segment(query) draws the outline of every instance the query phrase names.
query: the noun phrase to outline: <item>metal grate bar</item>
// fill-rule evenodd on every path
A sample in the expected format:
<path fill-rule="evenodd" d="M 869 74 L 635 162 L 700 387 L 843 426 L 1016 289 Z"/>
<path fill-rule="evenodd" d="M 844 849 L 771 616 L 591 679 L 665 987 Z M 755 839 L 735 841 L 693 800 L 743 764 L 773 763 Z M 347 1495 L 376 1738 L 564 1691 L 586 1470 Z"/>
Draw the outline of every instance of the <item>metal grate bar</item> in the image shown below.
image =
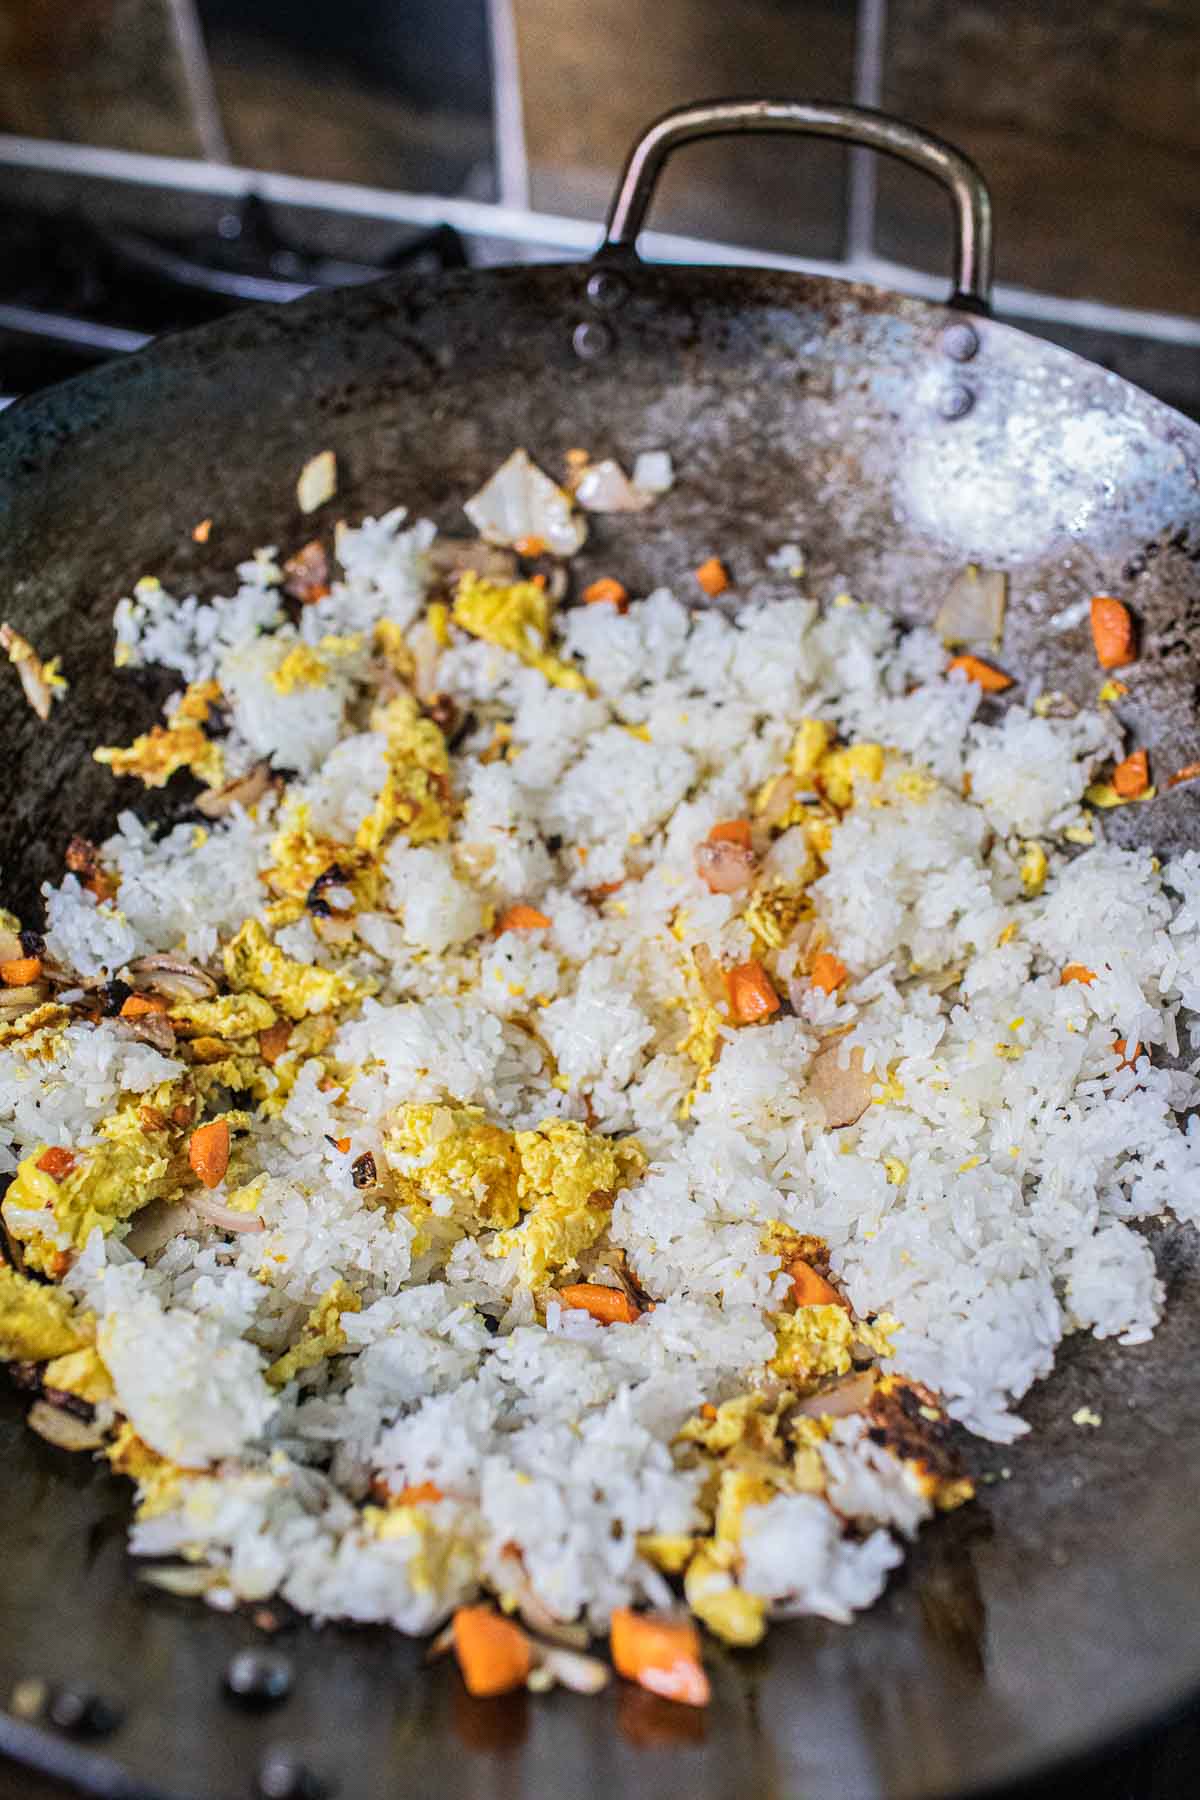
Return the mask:
<path fill-rule="evenodd" d="M 112 181 L 161 190 L 234 198 L 254 193 L 278 205 L 422 226 L 448 224 L 467 234 L 525 245 L 550 255 L 586 256 L 596 249 L 603 231 L 597 222 L 536 212 L 527 208 L 391 190 L 178 158 L 0 134 L 0 165 Z M 947 293 L 948 279 L 864 253 L 839 261 L 793 257 L 653 230 L 641 239 L 649 260 L 771 268 L 868 282 L 939 300 Z M 1184 346 L 1200 346 L 1200 318 L 1048 295 L 1002 284 L 993 291 L 996 310 L 1007 316 L 1149 338 Z"/>

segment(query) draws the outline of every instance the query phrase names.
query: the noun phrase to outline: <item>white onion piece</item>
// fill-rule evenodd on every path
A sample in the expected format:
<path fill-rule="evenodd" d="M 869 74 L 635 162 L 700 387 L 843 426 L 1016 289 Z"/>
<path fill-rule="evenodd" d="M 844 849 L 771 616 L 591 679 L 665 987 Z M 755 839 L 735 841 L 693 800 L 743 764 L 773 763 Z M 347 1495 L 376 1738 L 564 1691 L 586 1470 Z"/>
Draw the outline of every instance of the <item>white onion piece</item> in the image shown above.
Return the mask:
<path fill-rule="evenodd" d="M 335 453 L 326 449 L 310 459 L 301 470 L 296 487 L 296 498 L 300 510 L 306 514 L 314 511 L 332 497 L 337 491 L 337 469 Z"/>
<path fill-rule="evenodd" d="M 241 1234 L 260 1232 L 264 1229 L 263 1222 L 257 1215 L 236 1210 L 221 1203 L 202 1191 L 185 1195 L 184 1204 L 205 1221 L 230 1232 Z"/>
<path fill-rule="evenodd" d="M 674 483 L 674 470 L 670 454 L 662 450 L 641 452 L 635 459 L 631 477 L 634 488 L 650 495 L 657 496 L 670 490 Z"/>
<path fill-rule="evenodd" d="M 26 1422 L 35 1433 L 56 1447 L 73 1452 L 98 1449 L 105 1440 L 105 1432 L 92 1421 L 79 1418 L 76 1414 L 39 1399 L 28 1411 Z"/>
<path fill-rule="evenodd" d="M 538 1653 L 537 1666 L 552 1683 L 557 1683 L 575 1692 L 590 1695 L 602 1691 L 609 1683 L 612 1672 L 608 1665 L 596 1658 L 565 1649 L 536 1646 Z"/>
<path fill-rule="evenodd" d="M 869 1371 L 863 1371 L 846 1377 L 823 1392 L 808 1397 L 798 1402 L 795 1411 L 809 1417 L 831 1416 L 837 1418 L 849 1416 L 863 1410 L 870 1401 L 874 1388 L 874 1375 Z"/>
<path fill-rule="evenodd" d="M 935 628 L 947 647 L 976 643 L 999 643 L 1003 634 L 1007 593 L 1007 576 L 1001 571 L 983 570 L 974 565 L 969 565 L 956 579 L 944 599 L 935 619 Z"/>
<path fill-rule="evenodd" d="M 694 864 L 697 873 L 712 893 L 727 894 L 745 890 L 753 879 L 757 864 L 754 851 L 733 841 L 719 840 L 715 842 L 705 841 L 695 847 Z"/>
<path fill-rule="evenodd" d="M 514 548 L 526 539 L 540 539 L 553 554 L 566 558 L 579 550 L 587 538 L 587 522 L 574 512 L 570 496 L 533 463 L 525 450 L 517 448 L 476 494 L 463 504 L 465 513 L 484 539 L 491 543 Z"/>
<path fill-rule="evenodd" d="M 587 467 L 576 486 L 575 496 L 579 505 L 590 511 L 601 513 L 640 512 L 653 503 L 654 494 L 637 489 L 626 476 L 618 463 L 612 459 L 606 459 Z"/>
<path fill-rule="evenodd" d="M 819 1101 L 824 1111 L 826 1129 L 836 1129 L 856 1122 L 870 1105 L 875 1079 L 874 1074 L 863 1071 L 863 1051 L 857 1047 L 851 1049 L 848 1067 L 840 1067 L 841 1042 L 834 1042 L 819 1051 L 813 1059 L 807 1075 L 805 1091 Z"/>

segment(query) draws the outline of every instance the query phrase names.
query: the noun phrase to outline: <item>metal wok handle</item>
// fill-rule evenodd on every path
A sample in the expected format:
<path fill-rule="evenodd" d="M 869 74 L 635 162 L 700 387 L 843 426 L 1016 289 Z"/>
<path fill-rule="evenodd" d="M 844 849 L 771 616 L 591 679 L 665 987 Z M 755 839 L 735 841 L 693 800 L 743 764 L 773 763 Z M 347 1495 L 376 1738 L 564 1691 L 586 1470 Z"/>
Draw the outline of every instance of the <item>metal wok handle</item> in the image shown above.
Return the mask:
<path fill-rule="evenodd" d="M 955 214 L 955 284 L 950 303 L 985 313 L 989 308 L 992 273 L 991 201 L 983 176 L 965 155 L 935 136 L 878 111 L 848 104 L 781 100 L 721 100 L 694 104 L 671 110 L 648 127 L 629 153 L 606 223 L 605 238 L 597 254 L 603 259 L 636 255 L 636 244 L 666 158 L 686 142 L 743 132 L 798 133 L 841 140 L 878 151 L 908 163 L 935 177 L 951 195 Z"/>

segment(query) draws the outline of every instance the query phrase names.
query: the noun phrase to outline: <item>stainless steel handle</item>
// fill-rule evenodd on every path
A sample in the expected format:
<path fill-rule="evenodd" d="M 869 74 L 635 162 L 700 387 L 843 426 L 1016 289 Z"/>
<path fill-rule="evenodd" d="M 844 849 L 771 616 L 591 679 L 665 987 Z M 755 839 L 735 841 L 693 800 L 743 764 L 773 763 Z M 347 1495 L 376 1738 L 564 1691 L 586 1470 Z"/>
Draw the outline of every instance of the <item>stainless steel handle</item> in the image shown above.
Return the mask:
<path fill-rule="evenodd" d="M 847 104 L 806 101 L 757 99 L 701 102 L 671 110 L 649 126 L 633 147 L 627 159 L 608 217 L 599 257 L 626 257 L 636 253 L 636 244 L 665 161 L 682 143 L 745 132 L 792 132 L 841 140 L 898 158 L 935 177 L 951 195 L 955 215 L 954 288 L 950 303 L 985 312 L 989 309 L 992 274 L 992 224 L 990 196 L 982 175 L 968 158 L 946 142 L 907 123 L 871 109 Z"/>

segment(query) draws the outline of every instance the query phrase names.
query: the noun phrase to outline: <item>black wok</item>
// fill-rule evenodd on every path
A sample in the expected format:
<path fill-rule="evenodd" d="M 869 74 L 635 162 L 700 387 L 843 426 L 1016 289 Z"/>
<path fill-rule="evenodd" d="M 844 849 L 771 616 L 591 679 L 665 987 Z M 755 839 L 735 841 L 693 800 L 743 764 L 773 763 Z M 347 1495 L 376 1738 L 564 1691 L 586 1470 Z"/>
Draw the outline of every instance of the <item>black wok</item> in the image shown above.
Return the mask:
<path fill-rule="evenodd" d="M 6 617 L 66 664 L 72 691 L 45 726 L 10 696 L 0 850 L 19 903 L 59 871 L 70 831 L 104 832 L 128 796 L 88 759 L 95 741 L 123 741 L 150 722 L 163 690 L 152 674 L 113 675 L 112 604 L 143 571 L 211 594 L 234 562 L 265 542 L 293 548 L 312 533 L 294 508 L 294 476 L 316 449 L 336 449 L 347 517 L 397 502 L 461 530 L 460 503 L 517 443 L 554 467 L 570 445 L 621 456 L 669 445 L 679 482 L 648 515 L 600 522 L 581 561 L 583 577 L 615 570 L 637 591 L 721 553 L 744 594 L 760 582 L 766 553 L 787 540 L 805 544 L 813 593 L 847 588 L 910 619 L 927 618 L 964 562 L 1007 569 L 1012 600 L 1001 660 L 1031 694 L 1055 686 L 1091 702 L 1098 675 L 1078 601 L 1099 590 L 1123 595 L 1141 619 L 1142 651 L 1119 711 L 1160 774 L 1200 757 L 1196 704 L 1200 611 L 1200 428 L 1103 370 L 988 318 L 988 199 L 976 173 L 951 150 L 874 114 L 791 103 L 728 103 L 672 116 L 635 151 L 602 254 L 592 265 L 506 269 L 391 282 L 232 318 L 16 406 L 0 424 L 0 585 Z M 21 1676 L 86 1684 L 124 1706 L 120 1728 L 93 1740 L 0 1717 L 0 1748 L 100 1791 L 202 1796 L 248 1795 L 263 1751 L 284 1742 L 346 1795 L 777 1794 L 817 1800 L 980 1792 L 1146 1723 L 1200 1687 L 1200 1438 L 1192 1428 L 1200 1350 L 1200 1275 L 1193 1233 L 1163 1225 L 1154 1238 L 1171 1305 L 1154 1343 L 1126 1350 L 1077 1339 L 1025 1409 L 1035 1432 L 1013 1448 L 973 1448 L 981 1501 L 930 1528 L 883 1602 L 850 1630 L 809 1621 L 779 1629 L 758 1653 L 715 1656 L 715 1705 L 702 1717 L 630 1689 L 595 1701 L 467 1702 L 451 1669 L 422 1667 L 421 1647 L 383 1633 L 300 1627 L 277 1639 L 297 1666 L 294 1696 L 273 1715 L 240 1713 L 221 1697 L 221 1670 L 256 1627 L 138 1587 L 124 1559 L 125 1487 L 23 1432 L 18 1395 L 3 1397 L 0 1699 Z M 737 129 L 815 129 L 905 156 L 946 181 L 957 209 L 959 274 L 950 306 L 797 274 L 643 267 L 632 248 L 660 157 L 680 138 Z M 1200 842 L 1200 785 L 1110 816 L 1113 837 L 1144 835 L 1164 851 Z M 1105 1418 L 1098 1432 L 1070 1422 L 1084 1402 Z M 210 543 L 193 544 L 189 528 L 211 515 Z"/>

